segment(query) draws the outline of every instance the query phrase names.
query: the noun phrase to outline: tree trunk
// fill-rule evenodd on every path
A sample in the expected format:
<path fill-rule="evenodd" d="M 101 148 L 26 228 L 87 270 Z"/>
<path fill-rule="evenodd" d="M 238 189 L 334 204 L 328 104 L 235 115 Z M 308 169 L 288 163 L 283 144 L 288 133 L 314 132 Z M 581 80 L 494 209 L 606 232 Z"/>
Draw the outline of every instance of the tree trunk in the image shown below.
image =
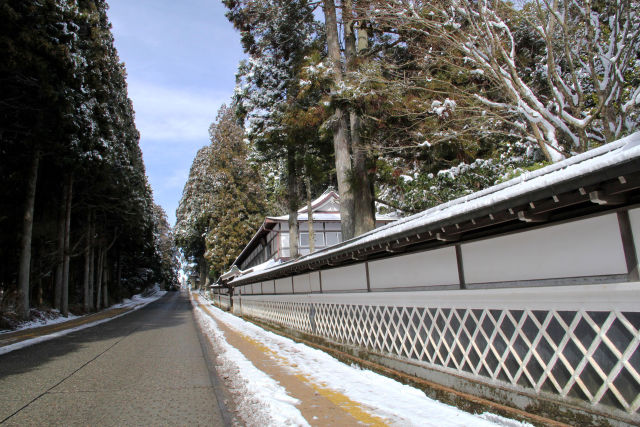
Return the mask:
<path fill-rule="evenodd" d="M 354 235 L 357 236 L 365 233 L 375 228 L 375 209 L 373 189 L 374 187 L 372 179 L 368 172 L 369 157 L 366 148 L 362 142 L 360 136 L 361 121 L 359 115 L 352 111 L 350 117 L 353 157 L 353 177 L 355 190 L 354 193 L 354 215 L 355 219 L 354 230 Z"/>
<path fill-rule="evenodd" d="M 364 50 L 368 49 L 369 43 L 367 26 L 364 21 L 361 20 L 358 25 L 357 44 L 357 53 L 361 53 Z"/>
<path fill-rule="evenodd" d="M 354 106 L 351 106 L 349 113 L 351 148 L 353 159 L 353 167 L 352 188 L 354 200 L 354 236 L 360 235 L 375 228 L 375 214 L 372 189 L 373 187 L 367 166 L 369 162 L 368 152 L 361 139 L 361 130 L 362 122 Z M 365 26 L 361 23 L 358 29 L 357 46 L 356 45 L 355 22 L 352 4 L 352 0 L 344 0 L 343 6 L 345 58 L 348 71 L 353 72 L 357 71 L 357 57 L 359 53 L 368 48 L 368 39 Z"/>
<path fill-rule="evenodd" d="M 298 206 L 299 202 L 298 191 L 298 177 L 296 157 L 296 151 L 294 147 L 289 146 L 287 150 L 287 168 L 288 178 L 287 182 L 288 198 L 288 211 L 289 217 L 288 221 L 289 229 L 289 238 L 290 258 L 295 259 L 299 257 L 298 240 L 299 233 L 298 226 Z"/>
<path fill-rule="evenodd" d="M 340 206 L 342 233 L 343 241 L 352 238 L 354 234 L 354 201 L 350 182 L 351 176 L 351 164 L 348 139 L 348 128 L 347 117 L 341 107 L 336 107 L 332 121 L 334 122 L 333 131 L 333 138 L 338 188 L 340 195 Z M 343 79 L 337 25 L 336 13 L 334 0 L 324 0 L 324 8 L 328 55 L 331 61 L 336 87 Z"/>
<path fill-rule="evenodd" d="M 103 307 L 106 308 L 109 306 L 109 297 L 108 299 L 109 291 L 109 282 L 111 278 L 111 271 L 109 267 L 109 261 L 108 253 L 111 249 L 117 240 L 119 235 L 117 227 L 116 228 L 113 239 L 103 250 L 103 292 L 102 296 L 103 300 Z"/>
<path fill-rule="evenodd" d="M 89 273 L 88 292 L 89 310 L 94 310 L 95 307 L 94 302 L 94 296 L 95 274 L 95 244 L 94 240 L 95 234 L 95 215 L 92 213 L 89 231 L 90 238 L 89 253 Z"/>
<path fill-rule="evenodd" d="M 101 243 L 98 249 L 98 258 L 96 268 L 97 272 L 96 279 L 96 290 L 95 294 L 96 300 L 96 311 L 99 311 L 101 309 L 102 285 L 103 265 L 104 255 L 104 251 Z"/>
<path fill-rule="evenodd" d="M 30 315 L 30 280 L 31 250 L 36 190 L 40 157 L 40 153 L 36 152 L 33 157 L 28 179 L 26 194 L 26 201 L 23 219 L 20 253 L 18 283 L 20 310 L 20 314 L 23 319 L 28 319 Z"/>
<path fill-rule="evenodd" d="M 66 196 L 65 201 L 65 226 L 64 249 L 63 275 L 61 291 L 61 314 L 66 317 L 68 316 L 68 298 L 70 258 L 70 236 L 71 220 L 72 198 L 73 176 L 68 174 L 65 184 L 65 192 Z"/>
<path fill-rule="evenodd" d="M 341 108 L 336 108 L 335 115 L 337 124 L 334 130 L 334 148 L 338 186 L 338 190 L 340 195 L 340 205 L 342 236 L 344 241 L 353 237 L 355 232 L 354 213 L 355 205 L 351 185 L 351 178 L 352 172 L 347 133 L 348 124 L 346 116 Z"/>
<path fill-rule="evenodd" d="M 344 36 L 345 58 L 347 65 L 347 69 L 349 70 L 356 56 L 356 46 L 355 23 L 353 13 L 353 9 L 352 0 L 343 0 L 343 13 L 342 18 L 344 26 Z"/>
<path fill-rule="evenodd" d="M 117 254 L 116 279 L 116 292 L 115 296 L 118 302 L 121 298 L 121 287 L 122 267 L 122 263 L 120 251 L 118 249 Z"/>
<path fill-rule="evenodd" d="M 87 221 L 87 226 L 88 228 L 86 240 L 87 239 L 85 250 L 84 261 L 83 289 L 83 309 L 86 314 L 90 309 L 90 293 L 89 288 L 90 284 L 91 264 L 90 260 L 91 256 L 91 224 L 92 214 L 89 210 Z"/>
<path fill-rule="evenodd" d="M 312 202 L 311 185 L 310 178 L 308 174 L 305 178 L 305 183 L 306 189 L 308 225 L 309 247 L 310 253 L 313 253 L 315 250 L 315 234 L 313 220 Z"/>
<path fill-rule="evenodd" d="M 198 288 L 200 289 L 204 289 L 206 285 L 206 281 L 208 276 L 208 272 L 209 268 L 206 259 L 202 256 L 199 263 L 200 271 L 200 282 Z"/>
<path fill-rule="evenodd" d="M 38 305 L 41 306 L 44 304 L 44 297 L 43 280 L 44 279 L 40 278 L 38 283 L 37 296 Z"/>
<path fill-rule="evenodd" d="M 325 18 L 325 29 L 327 41 L 328 55 L 331 61 L 334 75 L 334 80 L 338 81 L 342 81 L 343 77 L 341 62 L 340 49 L 338 36 L 336 12 L 335 7 L 334 0 L 323 0 L 323 6 Z"/>
<path fill-rule="evenodd" d="M 103 302 L 102 304 L 105 309 L 107 308 L 109 304 L 108 299 L 108 290 L 109 276 L 109 272 L 107 258 L 108 258 L 106 252 L 104 257 L 103 278 L 103 292 L 102 299 L 103 297 Z"/>
<path fill-rule="evenodd" d="M 53 304 L 54 308 L 59 310 L 61 309 L 62 291 L 62 287 L 64 264 L 64 242 L 66 218 L 66 188 L 63 187 L 62 196 L 60 199 L 57 226 L 57 244 L 56 265 L 54 291 L 54 300 Z"/>
<path fill-rule="evenodd" d="M 39 277 L 37 283 L 37 287 L 35 291 L 35 297 L 37 304 L 37 306 L 42 306 L 43 304 L 43 293 L 44 295 L 43 286 L 43 274 L 39 274 Z M 38 259 L 38 271 L 42 272 L 43 270 L 43 261 L 42 256 L 36 255 Z"/>

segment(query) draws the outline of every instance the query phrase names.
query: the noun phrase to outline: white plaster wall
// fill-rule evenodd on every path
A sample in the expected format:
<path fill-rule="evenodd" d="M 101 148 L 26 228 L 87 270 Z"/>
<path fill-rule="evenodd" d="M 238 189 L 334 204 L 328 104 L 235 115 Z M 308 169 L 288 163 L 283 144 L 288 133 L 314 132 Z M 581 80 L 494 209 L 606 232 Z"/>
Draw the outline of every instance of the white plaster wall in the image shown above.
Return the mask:
<path fill-rule="evenodd" d="M 626 274 L 626 265 L 616 213 L 596 217 L 480 241 L 461 245 L 465 279 L 467 283 L 476 283 L 541 279 L 618 274 Z"/>
<path fill-rule="evenodd" d="M 432 290 L 410 291 L 339 293 L 304 295 L 272 295 L 243 297 L 243 302 L 251 301 L 290 302 L 328 304 L 443 308 L 472 309 L 546 310 L 569 311 L 583 310 L 594 311 L 621 311 L 638 312 L 638 302 L 640 298 L 640 281 L 592 285 L 576 285 L 540 288 L 536 287 L 502 288 L 462 290 Z"/>
<path fill-rule="evenodd" d="M 341 231 L 341 226 L 340 222 L 325 222 L 324 225 L 326 231 Z"/>
<path fill-rule="evenodd" d="M 312 272 L 310 273 L 309 274 L 309 280 L 311 292 L 319 292 L 321 291 L 320 284 L 320 273 L 318 272 Z"/>
<path fill-rule="evenodd" d="M 640 208 L 629 210 L 629 214 L 632 231 L 635 248 L 636 252 L 636 256 L 639 258 L 638 261 L 640 261 L 640 212 Z"/>
<path fill-rule="evenodd" d="M 309 278 L 309 274 L 304 274 L 300 275 L 293 276 L 294 286 L 294 293 L 308 293 L 311 291 Z"/>
<path fill-rule="evenodd" d="M 451 246 L 446 248 L 405 255 L 369 262 L 369 272 L 371 289 L 409 287 L 459 284 L 455 247 Z"/>
<path fill-rule="evenodd" d="M 322 271 L 322 284 L 323 292 L 342 290 L 367 290 L 366 273 L 364 263 L 360 263 L 349 266 L 325 270 Z"/>
<path fill-rule="evenodd" d="M 275 293 L 279 294 L 288 293 L 292 293 L 292 284 L 291 277 L 284 277 L 286 278 L 276 279 L 275 282 Z"/>
<path fill-rule="evenodd" d="M 274 281 L 272 280 L 268 281 L 266 281 L 262 282 L 262 292 L 266 294 L 273 294 L 274 292 Z"/>

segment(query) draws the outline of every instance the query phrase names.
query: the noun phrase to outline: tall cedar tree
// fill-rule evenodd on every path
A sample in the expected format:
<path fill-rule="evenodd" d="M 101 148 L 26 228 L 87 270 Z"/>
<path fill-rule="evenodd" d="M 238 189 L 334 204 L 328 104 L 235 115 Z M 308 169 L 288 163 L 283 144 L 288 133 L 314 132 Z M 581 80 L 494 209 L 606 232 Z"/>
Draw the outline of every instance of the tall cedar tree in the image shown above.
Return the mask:
<path fill-rule="evenodd" d="M 298 257 L 298 231 L 297 212 L 300 205 L 301 178 L 304 160 L 305 146 L 319 138 L 306 139 L 300 137 L 300 123 L 293 119 L 302 106 L 298 97 L 300 80 L 298 75 L 305 56 L 317 43 L 317 26 L 314 21 L 311 7 L 306 0 L 288 1 L 241 1 L 229 0 L 224 2 L 228 9 L 227 17 L 241 33 L 243 48 L 250 56 L 249 60 L 240 64 L 238 76 L 239 80 L 235 98 L 239 115 L 248 122 L 248 137 L 255 145 L 260 156 L 286 165 L 287 208 L 289 215 L 290 257 Z"/>
<path fill-rule="evenodd" d="M 216 120 L 210 127 L 211 149 L 211 159 L 207 173 L 212 177 L 215 183 L 215 190 L 211 195 L 212 215 L 209 221 L 209 230 L 206 236 L 206 256 L 212 276 L 218 276 L 228 269 L 250 239 L 263 220 L 265 211 L 264 194 L 260 184 L 261 180 L 255 168 L 247 162 L 248 151 L 243 128 L 237 122 L 234 108 L 223 105 L 219 110 Z"/>
<path fill-rule="evenodd" d="M 3 244 L 0 250 L 0 311 L 7 314 L 18 308 L 22 317 L 27 317 L 32 303 L 57 306 L 64 314 L 73 306 L 86 309 L 128 296 L 159 279 L 163 268 L 155 254 L 153 205 L 151 191 L 146 178 L 131 103 L 127 96 L 124 68 L 118 58 L 106 13 L 107 5 L 103 0 L 6 0 L 0 6 L 0 52 L 4 60 L 0 64 L 0 170 L 2 177 L 0 228 Z"/>
<path fill-rule="evenodd" d="M 204 285 L 208 275 L 209 267 L 204 256 L 206 248 L 205 237 L 209 231 L 209 225 L 213 212 L 212 196 L 217 189 L 217 185 L 213 177 L 210 173 L 213 148 L 210 144 L 198 150 L 190 168 L 189 176 L 185 184 L 180 202 L 176 212 L 176 223 L 174 237 L 176 246 L 180 248 L 186 260 L 192 265 L 196 267 L 196 272 L 200 278 L 200 283 Z"/>

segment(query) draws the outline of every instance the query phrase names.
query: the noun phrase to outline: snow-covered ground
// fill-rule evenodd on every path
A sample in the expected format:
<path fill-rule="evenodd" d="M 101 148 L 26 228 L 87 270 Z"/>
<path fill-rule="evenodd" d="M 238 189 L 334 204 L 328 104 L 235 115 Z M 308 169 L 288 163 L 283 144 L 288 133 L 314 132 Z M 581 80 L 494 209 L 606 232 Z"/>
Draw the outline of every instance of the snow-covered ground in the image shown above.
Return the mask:
<path fill-rule="evenodd" d="M 219 355 L 223 377 L 229 378 L 234 388 L 241 389 L 240 415 L 248 425 L 309 425 L 295 406 L 298 400 L 288 395 L 285 389 L 274 380 L 259 370 L 236 349 L 226 342 L 224 334 L 216 322 L 222 322 L 228 327 L 260 343 L 286 362 L 286 367 L 294 374 L 336 391 L 372 410 L 372 414 L 387 421 L 392 425 L 415 426 L 496 426 L 522 427 L 530 425 L 491 414 L 471 414 L 427 397 L 422 391 L 368 370 L 364 370 L 354 365 L 350 366 L 337 360 L 326 353 L 270 332 L 214 307 L 206 307 L 214 314 L 214 319 L 195 303 L 198 320 L 216 347 L 222 350 Z"/>
<path fill-rule="evenodd" d="M 109 308 L 121 308 L 132 307 L 136 310 L 143 307 L 165 295 L 167 291 L 161 290 L 157 284 L 154 287 L 146 291 L 141 294 L 134 295 L 131 299 L 125 299 L 120 303 L 112 306 Z"/>
<path fill-rule="evenodd" d="M 203 329 L 218 351 L 218 373 L 229 381 L 234 395 L 238 397 L 240 401 L 236 402 L 240 416 L 246 425 L 275 426 L 308 425 L 301 413 L 295 406 L 299 401 L 288 395 L 285 389 L 269 376 L 258 369 L 235 348 L 226 342 L 223 332 L 218 327 L 216 321 L 196 305 L 196 317 Z"/>
<path fill-rule="evenodd" d="M 35 310 L 31 309 L 31 316 L 33 317 L 35 311 L 35 316 L 37 319 L 21 323 L 21 324 L 14 329 L 0 330 L 0 336 L 3 334 L 29 329 L 66 322 L 81 317 L 70 313 L 67 317 L 62 316 L 58 310 L 44 311 Z"/>
<path fill-rule="evenodd" d="M 133 309 L 115 316 L 80 325 L 72 328 L 62 330 L 2 347 L 0 347 L 0 355 L 41 342 L 45 341 L 83 329 L 95 326 L 99 324 L 107 322 L 118 317 L 124 316 L 132 311 L 137 310 L 158 299 L 166 294 L 166 291 L 161 291 L 157 285 L 143 294 L 134 295 L 131 299 L 125 299 L 122 303 L 111 306 L 109 309 L 116 308 L 131 308 Z M 46 319 L 29 322 L 23 324 L 15 330 L 7 331 L 1 333 L 6 333 L 35 328 L 55 324 L 59 324 L 86 316 L 77 316 L 70 314 L 69 317 L 59 317 L 51 319 Z"/>

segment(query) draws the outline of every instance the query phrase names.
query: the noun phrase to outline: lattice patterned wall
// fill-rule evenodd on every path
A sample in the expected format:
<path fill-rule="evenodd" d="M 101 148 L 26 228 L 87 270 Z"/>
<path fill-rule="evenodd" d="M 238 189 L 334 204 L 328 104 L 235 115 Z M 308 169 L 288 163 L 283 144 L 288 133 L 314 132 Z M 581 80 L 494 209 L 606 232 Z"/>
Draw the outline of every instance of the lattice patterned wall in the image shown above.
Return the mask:
<path fill-rule="evenodd" d="M 599 409 L 625 415 L 637 421 L 640 405 L 640 313 L 627 311 L 551 310 L 496 308 L 476 309 L 418 306 L 403 306 L 333 303 L 311 302 L 304 299 L 281 301 L 253 296 L 242 298 L 242 314 L 266 320 L 302 332 L 361 347 L 396 358 L 421 364 L 443 371 L 490 383 L 497 383 L 517 390 L 540 393 L 567 401 L 588 403 Z M 366 293 L 359 299 L 366 303 Z"/>

